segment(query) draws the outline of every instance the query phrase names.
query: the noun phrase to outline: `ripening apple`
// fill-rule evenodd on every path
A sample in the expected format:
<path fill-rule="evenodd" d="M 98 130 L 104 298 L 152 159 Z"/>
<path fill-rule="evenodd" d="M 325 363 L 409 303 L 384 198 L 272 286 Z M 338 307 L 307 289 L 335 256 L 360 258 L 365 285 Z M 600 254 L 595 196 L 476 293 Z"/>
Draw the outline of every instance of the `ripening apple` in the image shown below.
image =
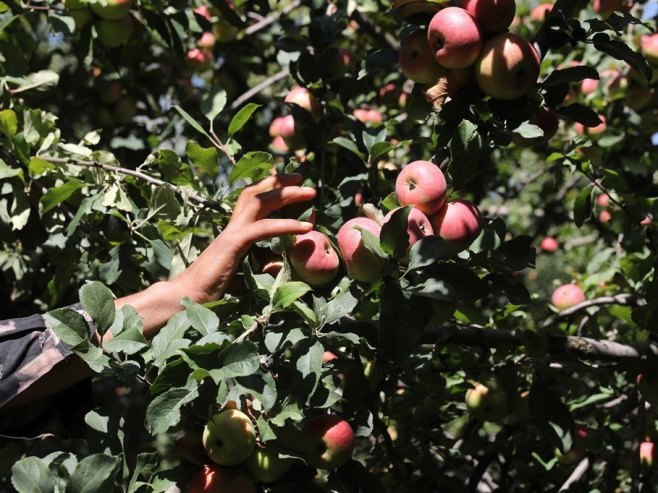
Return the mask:
<path fill-rule="evenodd" d="M 457 0 L 456 5 L 468 11 L 474 18 L 484 33 L 488 34 L 492 34 L 506 31 L 511 25 L 515 15 L 516 9 L 515 0 Z"/>
<path fill-rule="evenodd" d="M 602 18 L 607 19 L 613 12 L 620 11 L 627 11 L 630 7 L 626 0 L 594 0 L 593 5 L 594 11 L 602 17 Z"/>
<path fill-rule="evenodd" d="M 269 129 L 269 135 L 273 138 L 281 136 L 281 126 L 282 122 L 285 117 L 275 117 L 270 124 Z"/>
<path fill-rule="evenodd" d="M 323 364 L 328 362 L 332 360 L 337 358 L 337 357 L 333 352 L 329 351 L 324 351 L 322 357 L 322 362 Z"/>
<path fill-rule="evenodd" d="M 658 406 L 658 375 L 654 372 L 639 373 L 636 379 L 637 386 L 643 398 L 653 406 Z"/>
<path fill-rule="evenodd" d="M 658 66 L 658 33 L 654 34 L 648 35 L 643 35 L 640 40 L 641 44 L 641 49 L 642 53 L 650 64 L 654 66 Z"/>
<path fill-rule="evenodd" d="M 241 469 L 231 468 L 224 468 L 213 465 L 205 465 L 197 474 L 189 485 L 186 491 L 188 493 L 256 493 L 256 488 L 254 483 L 250 477 Z"/>
<path fill-rule="evenodd" d="M 587 78 L 582 80 L 580 86 L 580 90 L 583 95 L 587 95 L 593 93 L 598 88 L 599 80 Z"/>
<path fill-rule="evenodd" d="M 600 223 L 605 224 L 609 223 L 612 218 L 612 213 L 608 210 L 601 210 L 598 216 L 598 219 Z"/>
<path fill-rule="evenodd" d="M 284 99 L 284 103 L 294 104 L 308 111 L 316 121 L 322 116 L 322 108 L 321 106 L 313 94 L 306 88 L 298 86 L 290 90 Z"/>
<path fill-rule="evenodd" d="M 559 248 L 559 243 L 554 237 L 548 236 L 543 238 L 540 244 L 541 250 L 547 253 L 552 253 L 556 252 Z"/>
<path fill-rule="evenodd" d="M 289 148 L 286 143 L 284 139 L 280 135 L 275 137 L 274 137 L 270 145 L 271 149 L 276 153 L 281 154 L 285 154 L 289 152 Z"/>
<path fill-rule="evenodd" d="M 383 120 L 382 114 L 378 110 L 370 108 L 358 108 L 353 111 L 353 116 L 358 120 L 365 124 L 371 123 L 376 124 L 381 123 Z"/>
<path fill-rule="evenodd" d="M 309 231 L 309 232 L 295 237 L 295 242 L 293 247 L 288 253 L 291 266 L 300 279 L 313 287 L 323 286 L 333 280 L 337 273 L 339 268 L 339 259 L 338 255 L 331 244 L 327 236 L 318 231 Z"/>
<path fill-rule="evenodd" d="M 643 468 L 650 468 L 652 467 L 655 454 L 655 447 L 653 442 L 649 440 L 645 440 L 640 443 L 639 448 L 639 452 L 640 462 Z"/>
<path fill-rule="evenodd" d="M 411 208 L 407 220 L 408 247 L 407 252 L 416 242 L 425 237 L 434 235 L 434 232 L 432 226 L 428 217 L 416 208 Z M 392 209 L 384 218 L 384 224 L 388 222 L 396 209 Z"/>
<path fill-rule="evenodd" d="M 555 289 L 551 297 L 551 302 L 559 311 L 563 311 L 571 307 L 579 304 L 585 301 L 586 297 L 581 288 L 574 284 L 566 284 Z"/>
<path fill-rule="evenodd" d="M 133 30 L 133 20 L 131 15 L 127 15 L 115 20 L 104 19 L 104 18 L 99 19 L 95 22 L 95 26 L 98 37 L 98 41 L 105 46 L 110 48 L 114 48 L 124 44 L 127 42 L 131 35 Z"/>
<path fill-rule="evenodd" d="M 502 100 L 509 100 L 518 98 L 526 94 L 536 83 L 539 75 L 540 58 L 536 51 L 526 39 L 511 33 L 503 33 L 495 36 L 486 42 L 476 63 L 475 71 L 476 79 L 481 90 L 492 98 Z"/>
<path fill-rule="evenodd" d="M 210 50 L 206 49 L 193 48 L 186 53 L 186 58 L 190 64 L 199 68 L 204 69 L 209 67 L 213 60 L 213 55 Z"/>
<path fill-rule="evenodd" d="M 364 246 L 361 231 L 355 227 L 358 227 L 371 233 L 377 238 L 380 236 L 381 228 L 378 223 L 371 219 L 363 217 L 358 217 L 350 220 L 343 224 L 339 230 L 337 236 L 338 245 L 345 263 L 348 275 L 354 279 L 361 282 L 373 282 L 381 276 L 385 261 L 373 253 Z"/>
<path fill-rule="evenodd" d="M 399 53 L 399 62 L 402 73 L 409 79 L 415 82 L 423 84 L 430 84 L 434 83 L 447 72 L 436 60 L 428 42 L 428 36 L 427 32 L 423 30 L 419 30 L 410 35 L 402 42 Z"/>
<path fill-rule="evenodd" d="M 472 15 L 464 9 L 457 7 L 446 7 L 436 13 L 430 22 L 428 29 L 428 41 L 435 58 L 443 67 L 452 69 L 468 67 L 476 61 L 482 49 L 483 38 L 480 28 Z"/>
<path fill-rule="evenodd" d="M 440 209 L 443 205 L 445 200 L 447 185 L 444 174 L 437 165 L 431 162 L 422 160 L 418 160 L 408 164 L 401 171 L 396 178 L 395 190 L 398 201 L 402 206 L 413 206 L 429 217 Z"/>
<path fill-rule="evenodd" d="M 113 117 L 115 121 L 118 125 L 126 125 L 130 124 L 133 120 L 136 113 L 137 103 L 135 99 L 131 97 L 127 96 L 121 99 L 115 106 L 112 113 Z"/>
<path fill-rule="evenodd" d="M 541 108 L 534 112 L 530 120 L 530 122 L 542 129 L 544 136 L 532 138 L 525 138 L 517 134 L 513 134 L 512 140 L 517 146 L 526 147 L 533 147 L 547 143 L 557 132 L 559 125 L 559 118 L 555 112 L 546 108 Z"/>
<path fill-rule="evenodd" d="M 203 17 L 210 22 L 212 15 L 210 7 L 211 6 L 205 5 L 201 5 L 203 6 L 195 7 L 193 10 L 194 13 L 199 15 Z"/>
<path fill-rule="evenodd" d="M 610 199 L 609 195 L 606 193 L 602 193 L 598 195 L 596 199 L 596 203 L 598 206 L 603 208 L 608 207 Z"/>
<path fill-rule="evenodd" d="M 264 264 L 261 270 L 263 273 L 268 274 L 276 278 L 276 277 L 283 267 L 283 262 L 280 260 L 273 260 Z"/>
<path fill-rule="evenodd" d="M 211 50 L 215 46 L 216 42 L 216 38 L 214 34 L 210 32 L 203 32 L 201 36 L 197 41 L 197 47 L 202 49 Z"/>
<path fill-rule="evenodd" d="M 132 5 L 132 0 L 105 0 L 102 2 L 98 2 L 89 4 L 94 13 L 103 19 L 112 20 L 117 20 L 126 16 L 129 12 Z"/>
<path fill-rule="evenodd" d="M 307 462 L 318 469 L 327 470 L 333 470 L 343 465 L 350 459 L 354 446 L 354 433 L 349 423 L 338 416 L 326 414 L 313 417 L 305 422 L 301 429 L 302 434 L 306 437 L 311 446 L 310 450 L 305 454 Z"/>
<path fill-rule="evenodd" d="M 465 402 L 470 413 L 479 420 L 496 422 L 502 420 L 509 412 L 509 404 L 507 394 L 497 381 L 490 381 L 485 385 L 482 383 L 476 383 L 474 388 L 467 390 L 465 397 Z"/>
<path fill-rule="evenodd" d="M 553 5 L 554 4 L 547 2 L 538 5 L 531 10 L 530 17 L 531 21 L 536 22 L 543 22 L 548 14 L 552 11 Z"/>
<path fill-rule="evenodd" d="M 280 137 L 284 140 L 285 144 L 291 149 L 295 150 L 303 148 L 305 145 L 303 136 L 298 129 L 293 115 L 287 115 L 282 117 L 279 126 Z"/>
<path fill-rule="evenodd" d="M 209 458 L 219 465 L 233 466 L 244 462 L 254 450 L 256 445 L 256 435 L 252 422 L 247 415 L 236 409 L 226 409 L 215 415 L 208 421 L 204 429 L 202 439 L 204 447 Z"/>
<path fill-rule="evenodd" d="M 599 135 L 603 133 L 607 130 L 607 118 L 603 115 L 599 115 L 599 119 L 600 123 L 598 125 L 591 127 L 587 127 L 583 124 L 579 122 L 574 123 L 574 127 L 577 133 L 583 135 L 595 136 Z"/>
<path fill-rule="evenodd" d="M 258 482 L 267 483 L 279 480 L 290 468 L 294 464 L 294 459 L 281 457 L 281 451 L 274 446 L 268 444 L 261 448 L 256 448 L 252 454 L 247 459 L 244 465 L 244 468 L 251 478 Z"/>
<path fill-rule="evenodd" d="M 434 234 L 442 238 L 445 244 L 452 253 L 457 253 L 468 248 L 481 232 L 482 226 L 482 219 L 478 208 L 470 201 L 463 199 L 459 199 L 446 203 L 437 213 L 429 217 L 434 230 Z"/>

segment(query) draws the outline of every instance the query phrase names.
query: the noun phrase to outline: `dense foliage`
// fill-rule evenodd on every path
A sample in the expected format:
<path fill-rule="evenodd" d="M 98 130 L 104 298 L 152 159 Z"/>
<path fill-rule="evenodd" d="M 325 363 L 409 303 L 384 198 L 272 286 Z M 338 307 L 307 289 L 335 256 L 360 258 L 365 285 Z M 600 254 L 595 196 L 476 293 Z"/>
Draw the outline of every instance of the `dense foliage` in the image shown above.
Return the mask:
<path fill-rule="evenodd" d="M 658 439 L 653 401 L 658 405 L 658 386 L 639 394 L 635 376 L 651 374 L 658 351 L 651 336 L 658 326 L 657 248 L 658 179 L 656 75 L 640 50 L 642 39 L 657 28 L 644 1 L 610 14 L 583 2 L 558 1 L 546 19 L 532 10 L 537 5 L 518 0 L 512 31 L 536 42 L 542 58 L 539 82 L 526 96 L 508 101 L 490 99 L 473 83 L 428 103 L 425 86 L 406 80 L 398 66 L 399 43 L 416 25 L 425 25 L 442 2 L 305 0 L 213 2 L 209 11 L 198 1 L 134 2 L 130 15 L 132 26 L 125 43 L 109 47 L 96 13 L 84 21 L 57 1 L 0 1 L 0 319 L 45 311 L 57 332 L 96 371 L 94 401 L 78 431 L 67 437 L 40 434 L 0 450 L 0 485 L 20 491 L 163 491 L 175 486 L 183 490 L 199 468 L 180 440 L 198 441 L 207 419 L 226 406 L 240 408 L 253 420 L 260 444 L 278 443 L 288 456 L 301 459 L 277 482 L 259 485 L 264 491 L 411 492 L 458 491 L 639 491 L 658 479 L 651 466 L 640 466 L 639 443 Z M 330 284 L 314 288 L 298 279 L 287 262 L 288 237 L 257 244 L 246 258 L 229 295 L 203 306 L 184 299 L 185 310 L 174 316 L 151 342 L 144 338 L 139 317 L 130 306 L 115 312 L 111 301 L 181 272 L 225 226 L 242 187 L 273 172 L 298 172 L 319 191 L 315 201 L 316 227 L 333 241 L 347 219 L 397 208 L 394 183 L 404 164 L 429 159 L 446 172 L 449 198 L 468 198 L 484 214 L 483 232 L 467 250 L 455 254 L 437 237 L 422 239 L 407 253 L 406 208 L 383 228 L 380 239 L 363 233 L 368 250 L 385 262 L 383 277 L 370 284 L 352 280 L 343 267 Z M 308 419 L 330 411 L 348 420 L 357 438 L 352 460 L 331 472 L 318 472 L 295 446 L 297 428 Z M 112 330 L 113 339 L 101 348 L 88 341 L 82 317 L 61 307 L 80 301 L 102 332 Z M 587 301 L 560 312 L 549 304 L 555 287 L 573 282 L 584 291 Z M 295 85 L 310 88 L 320 105 L 318 117 L 283 99 Z M 297 140 L 273 141 L 268 129 L 275 117 L 294 115 Z M 541 106 L 555 111 L 561 120 L 556 135 L 548 141 L 533 116 Z M 465 395 L 483 387 L 496 397 L 487 407 L 465 402 Z M 265 262 L 282 256 L 283 267 L 275 277 L 261 271 Z M 604 116 L 604 133 L 586 132 L 598 125 Z"/>

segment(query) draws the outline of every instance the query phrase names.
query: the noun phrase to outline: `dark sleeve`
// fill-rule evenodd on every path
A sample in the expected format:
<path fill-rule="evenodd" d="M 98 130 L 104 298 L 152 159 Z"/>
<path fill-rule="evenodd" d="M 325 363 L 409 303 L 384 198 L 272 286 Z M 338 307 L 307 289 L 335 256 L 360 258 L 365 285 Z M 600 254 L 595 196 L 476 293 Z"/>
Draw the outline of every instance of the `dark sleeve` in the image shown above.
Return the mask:
<path fill-rule="evenodd" d="M 47 324 L 43 315 L 34 315 L 27 317 L 0 321 L 0 406 L 10 401 L 29 387 L 47 373 L 56 365 L 72 354 L 71 348 L 57 337 Z M 90 336 L 96 329 L 78 304 L 70 307 L 82 313 L 88 323 Z"/>

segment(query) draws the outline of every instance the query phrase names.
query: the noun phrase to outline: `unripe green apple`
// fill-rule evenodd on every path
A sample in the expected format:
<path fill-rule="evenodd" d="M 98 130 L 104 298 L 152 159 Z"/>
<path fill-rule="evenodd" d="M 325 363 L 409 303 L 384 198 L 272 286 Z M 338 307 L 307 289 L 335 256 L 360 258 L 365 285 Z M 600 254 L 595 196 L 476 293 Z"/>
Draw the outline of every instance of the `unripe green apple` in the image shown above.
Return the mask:
<path fill-rule="evenodd" d="M 399 62 L 402 73 L 410 80 L 423 84 L 432 84 L 447 73 L 447 69 L 441 66 L 436 60 L 428 42 L 428 35 L 425 30 L 415 31 L 402 42 L 399 53 Z"/>
<path fill-rule="evenodd" d="M 335 415 L 324 414 L 314 417 L 304 423 L 301 430 L 310 444 L 310 449 L 306 454 L 307 462 L 318 469 L 333 470 L 343 465 L 350 459 L 354 446 L 354 434 L 349 422 Z"/>
<path fill-rule="evenodd" d="M 137 103 L 135 99 L 128 96 L 121 99 L 115 106 L 113 110 L 113 115 L 114 119 L 118 125 L 126 125 L 131 124 L 133 120 L 136 113 L 136 109 Z"/>
<path fill-rule="evenodd" d="M 256 448 L 246 461 L 244 467 L 247 472 L 255 481 L 266 483 L 277 481 L 287 472 L 294 463 L 294 459 L 281 457 L 281 453 L 275 446 L 267 444 L 262 448 Z"/>
<path fill-rule="evenodd" d="M 492 98 L 502 100 L 509 100 L 518 98 L 526 94 L 536 83 L 539 75 L 540 60 L 538 54 L 529 42 L 522 37 L 509 33 L 503 33 L 495 36 L 486 42 L 475 67 L 476 79 L 481 90 Z"/>
<path fill-rule="evenodd" d="M 457 0 L 456 5 L 468 11 L 474 18 L 484 33 L 489 34 L 504 32 L 510 27 L 514 18 L 516 10 L 515 0 Z"/>
<path fill-rule="evenodd" d="M 244 462 L 254 450 L 256 445 L 256 434 L 252 423 L 249 417 L 237 409 L 227 409 L 215 415 L 209 420 L 204 429 L 202 439 L 205 450 L 211 460 L 220 465 L 233 466 Z"/>
<path fill-rule="evenodd" d="M 381 230 L 380 226 L 374 220 L 363 217 L 358 217 L 350 220 L 343 224 L 339 230 L 337 236 L 338 245 L 343 257 L 348 275 L 358 281 L 365 282 L 372 282 L 381 277 L 382 270 L 384 266 L 384 260 L 380 258 L 365 247 L 362 240 L 362 233 L 355 227 L 358 227 L 371 233 L 377 238 L 379 238 Z"/>
<path fill-rule="evenodd" d="M 434 234 L 442 238 L 449 251 L 454 254 L 467 249 L 480 233 L 482 228 L 482 220 L 479 210 L 474 204 L 467 200 L 463 199 L 458 199 L 451 202 L 445 203 L 437 213 L 429 217 L 434 230 Z"/>
<path fill-rule="evenodd" d="M 440 209 L 444 204 L 447 187 L 445 176 L 438 166 L 428 161 L 419 160 L 411 163 L 404 167 L 396 179 L 395 190 L 399 204 L 405 206 L 409 205 L 416 208 L 429 217 Z"/>
<path fill-rule="evenodd" d="M 437 62 L 446 68 L 452 69 L 468 67 L 476 61 L 482 49 L 482 33 L 473 16 L 467 11 L 458 7 L 447 7 L 440 10 L 434 15 L 428 27 L 428 39 L 431 50 Z"/>
<path fill-rule="evenodd" d="M 98 19 L 95 23 L 96 30 L 98 35 L 98 41 L 105 46 L 112 48 L 125 44 L 131 36 L 133 29 L 133 19 L 129 14 L 116 20 Z"/>
<path fill-rule="evenodd" d="M 256 493 L 256 488 L 254 483 L 248 475 L 243 470 L 232 468 L 223 468 L 213 465 L 205 465 L 197 474 L 187 488 L 186 493 Z"/>
<path fill-rule="evenodd" d="M 320 232 L 316 231 L 308 231 L 310 232 L 295 237 L 295 242 L 293 247 L 289 252 L 289 258 L 291 266 L 299 278 L 311 286 L 316 287 L 322 286 L 333 280 L 337 273 L 339 268 L 339 257 L 330 242 L 327 236 Z"/>
<path fill-rule="evenodd" d="M 87 4 L 83 3 L 79 0 L 64 0 L 64 6 L 68 15 L 74 19 L 75 29 L 80 30 L 92 20 L 93 15 Z"/>
<path fill-rule="evenodd" d="M 97 0 L 96 3 L 91 3 L 89 5 L 95 14 L 104 19 L 111 20 L 117 20 L 126 16 L 129 12 L 132 5 L 132 0 Z"/>
<path fill-rule="evenodd" d="M 483 421 L 491 421 L 496 422 L 501 420 L 509 413 L 509 406 L 507 394 L 503 388 L 496 382 L 491 381 L 486 385 L 480 383 L 476 383 L 474 388 L 467 390 L 465 397 L 466 404 L 469 411 L 474 417 Z"/>
<path fill-rule="evenodd" d="M 551 297 L 551 302 L 559 311 L 563 311 L 569 308 L 585 301 L 586 299 L 585 295 L 581 289 L 574 284 L 566 284 L 555 289 Z"/>
<path fill-rule="evenodd" d="M 64 0 L 63 2 L 66 10 L 76 10 L 87 9 L 89 5 L 85 2 L 80 1 L 82 0 Z"/>

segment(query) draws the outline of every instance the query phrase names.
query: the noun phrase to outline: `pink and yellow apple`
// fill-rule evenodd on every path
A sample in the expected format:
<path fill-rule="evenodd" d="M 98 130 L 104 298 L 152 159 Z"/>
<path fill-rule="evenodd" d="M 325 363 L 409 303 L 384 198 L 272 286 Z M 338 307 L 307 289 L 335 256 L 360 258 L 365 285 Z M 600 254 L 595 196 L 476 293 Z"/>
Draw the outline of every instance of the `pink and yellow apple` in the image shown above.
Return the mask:
<path fill-rule="evenodd" d="M 530 18 L 532 22 L 543 22 L 548 14 L 552 11 L 553 5 L 554 4 L 547 2 L 538 5 L 532 9 L 530 14 Z"/>
<path fill-rule="evenodd" d="M 202 49 L 211 50 L 215 46 L 216 42 L 216 38 L 214 34 L 210 32 L 203 32 L 201 36 L 197 41 L 197 47 Z"/>
<path fill-rule="evenodd" d="M 376 124 L 381 123 L 383 120 L 382 114 L 377 110 L 372 108 L 367 108 L 364 107 L 353 110 L 353 116 L 358 120 L 365 124 L 371 123 Z"/>
<path fill-rule="evenodd" d="M 463 199 L 458 199 L 454 201 L 446 203 L 437 213 L 429 217 L 434 230 L 434 234 L 442 238 L 451 253 L 457 253 L 468 248 L 473 241 L 477 238 L 482 228 L 482 222 L 481 215 L 478 208 L 470 201 Z"/>
<path fill-rule="evenodd" d="M 556 252 L 559 248 L 559 244 L 557 240 L 553 237 L 548 236 L 543 238 L 540 244 L 540 249 L 547 253 L 552 253 Z"/>
<path fill-rule="evenodd" d="M 647 35 L 643 35 L 640 40 L 642 53 L 650 64 L 658 68 L 658 33 L 655 34 Z"/>
<path fill-rule="evenodd" d="M 286 115 L 280 119 L 279 127 L 280 136 L 288 148 L 295 150 L 302 149 L 305 145 L 303 136 L 297 126 L 293 115 Z"/>
<path fill-rule="evenodd" d="M 650 468 L 652 467 L 655 455 L 655 446 L 653 442 L 646 439 L 640 443 L 639 448 L 640 465 L 645 468 Z"/>
<path fill-rule="evenodd" d="M 256 493 L 256 488 L 254 483 L 250 477 L 243 471 L 239 469 L 229 468 L 223 468 L 213 465 L 204 465 L 194 478 L 186 490 L 187 493 Z"/>
<path fill-rule="evenodd" d="M 344 464 L 350 459 L 354 446 L 354 433 L 349 423 L 338 416 L 326 414 L 314 417 L 305 422 L 301 429 L 302 433 L 311 444 L 311 448 L 306 454 L 307 462 L 318 469 L 327 470 L 333 470 Z"/>
<path fill-rule="evenodd" d="M 485 385 L 482 383 L 475 383 L 474 388 L 467 390 L 465 397 L 465 401 L 467 408 L 472 415 L 479 420 L 496 422 L 502 420 L 509 412 L 509 400 L 507 394 L 500 384 L 494 380 Z"/>
<path fill-rule="evenodd" d="M 284 103 L 294 104 L 308 111 L 315 120 L 318 120 L 321 116 L 322 112 L 322 108 L 321 106 L 313 94 L 306 88 L 298 86 L 290 90 L 284 99 Z"/>
<path fill-rule="evenodd" d="M 397 177 L 395 186 L 395 190 L 398 201 L 402 206 L 413 206 L 429 217 L 440 209 L 444 205 L 447 187 L 447 185 L 444 174 L 434 163 L 422 160 L 418 160 L 411 163 L 404 167 Z"/>
<path fill-rule="evenodd" d="M 587 127 L 579 122 L 575 123 L 574 126 L 576 132 L 582 135 L 596 136 L 604 133 L 607 129 L 607 118 L 603 115 L 599 115 L 600 123 L 593 127 Z"/>
<path fill-rule="evenodd" d="M 567 284 L 557 287 L 552 294 L 551 299 L 552 305 L 560 311 L 563 311 L 585 301 L 586 299 L 585 295 L 581 288 L 574 284 Z"/>
<path fill-rule="evenodd" d="M 327 236 L 318 231 L 309 231 L 309 232 L 295 237 L 295 242 L 293 247 L 288 253 L 291 266 L 299 278 L 311 286 L 316 287 L 322 286 L 333 280 L 337 273 L 339 268 L 339 257 L 330 242 Z"/>
<path fill-rule="evenodd" d="M 510 33 L 505 33 L 494 36 L 486 42 L 476 63 L 475 74 L 480 89 L 486 94 L 495 99 L 504 100 L 516 99 L 524 95 L 534 86 L 538 79 L 540 62 L 539 55 L 527 40 L 517 35 Z"/>
<path fill-rule="evenodd" d="M 446 7 L 436 13 L 430 22 L 428 29 L 428 40 L 431 51 L 436 59 L 443 67 L 451 69 L 468 67 L 476 61 L 482 49 L 483 38 L 480 28 L 472 15 L 464 9 L 457 7 Z"/>
<path fill-rule="evenodd" d="M 369 250 L 363 244 L 361 231 L 355 227 L 368 231 L 379 239 L 381 229 L 378 223 L 371 219 L 363 217 L 358 217 L 350 220 L 343 224 L 339 230 L 337 236 L 338 245 L 345 263 L 348 275 L 360 282 L 373 282 L 381 276 L 382 269 L 384 265 L 384 260 L 380 258 Z"/>
<path fill-rule="evenodd" d="M 416 208 L 411 208 L 407 220 L 407 230 L 409 246 L 408 246 L 407 251 L 418 241 L 423 238 L 434 234 L 432 226 L 426 215 Z M 394 209 L 387 214 L 384 218 L 384 224 L 388 222 L 396 209 Z"/>
<path fill-rule="evenodd" d="M 446 74 L 447 70 L 439 64 L 436 60 L 428 42 L 428 35 L 426 31 L 419 30 L 410 35 L 402 42 L 399 53 L 399 58 L 400 68 L 403 74 L 409 79 L 415 82 L 423 84 L 430 84 L 434 83 L 442 76 Z"/>
<path fill-rule="evenodd" d="M 490 34 L 502 32 L 506 31 L 511 25 L 515 15 L 516 9 L 516 4 L 515 0 L 457 0 L 456 5 L 468 11 L 474 18 L 484 33 Z"/>
<path fill-rule="evenodd" d="M 207 422 L 202 435 L 202 442 L 208 456 L 212 461 L 220 465 L 233 466 L 244 462 L 254 451 L 256 444 L 256 436 L 254 427 L 249 417 L 237 409 L 227 409 L 215 415 Z"/>

